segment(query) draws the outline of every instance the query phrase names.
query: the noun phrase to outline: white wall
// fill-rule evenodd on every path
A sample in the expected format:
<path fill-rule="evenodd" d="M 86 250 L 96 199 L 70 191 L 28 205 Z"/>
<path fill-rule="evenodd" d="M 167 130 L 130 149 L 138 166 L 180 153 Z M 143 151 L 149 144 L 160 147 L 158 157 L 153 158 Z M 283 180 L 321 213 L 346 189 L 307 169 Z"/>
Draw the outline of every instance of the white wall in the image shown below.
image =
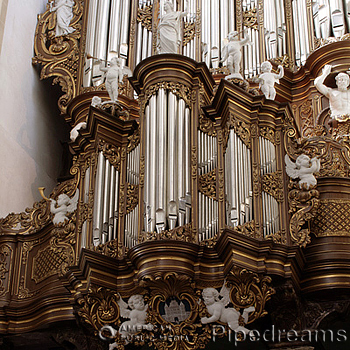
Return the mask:
<path fill-rule="evenodd" d="M 0 218 L 11 212 L 21 213 L 27 207 L 31 207 L 34 202 L 41 199 L 37 187 L 42 186 L 46 187 L 45 194 L 49 194 L 55 185 L 61 169 L 62 148 L 59 141 L 68 139 L 67 128 L 57 109 L 57 98 L 52 96 L 51 84 L 39 80 L 39 74 L 37 70 L 32 64 L 34 35 L 37 21 L 37 14 L 45 12 L 47 0 L 9 0 L 7 6 L 0 58 L 0 202 Z"/>

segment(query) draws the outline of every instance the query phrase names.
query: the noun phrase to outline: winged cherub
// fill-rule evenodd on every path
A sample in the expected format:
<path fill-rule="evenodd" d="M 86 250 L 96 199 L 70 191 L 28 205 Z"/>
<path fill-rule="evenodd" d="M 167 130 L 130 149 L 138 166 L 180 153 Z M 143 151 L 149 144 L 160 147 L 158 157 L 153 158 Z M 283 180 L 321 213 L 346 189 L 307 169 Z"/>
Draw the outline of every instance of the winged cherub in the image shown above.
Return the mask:
<path fill-rule="evenodd" d="M 153 330 L 153 326 L 150 324 L 146 324 L 146 321 L 148 305 L 145 305 L 143 295 L 133 295 L 129 298 L 127 304 L 120 296 L 118 303 L 120 310 L 120 315 L 125 318 L 129 318 L 129 320 L 122 323 L 118 331 L 125 340 L 127 345 L 129 343 L 129 339 L 131 335 L 141 331 L 143 329 Z M 116 343 L 110 344 L 110 350 L 116 348 Z"/>
<path fill-rule="evenodd" d="M 57 199 L 57 201 L 51 198 L 50 201 L 51 202 L 50 206 L 50 210 L 52 214 L 54 214 L 53 220 L 54 225 L 58 225 L 65 222 L 67 219 L 68 221 L 67 213 L 71 213 L 75 211 L 77 208 L 78 201 L 79 195 L 79 189 L 77 189 L 75 195 L 71 198 L 66 194 L 60 194 Z"/>
<path fill-rule="evenodd" d="M 294 179 L 298 178 L 300 179 L 299 184 L 300 189 L 305 183 L 308 190 L 310 186 L 314 186 L 318 183 L 313 173 L 320 171 L 320 160 L 315 157 L 311 159 L 306 155 L 302 154 L 298 156 L 295 163 L 291 160 L 287 154 L 285 155 L 286 171 L 287 175 Z"/>
<path fill-rule="evenodd" d="M 202 293 L 203 298 L 208 312 L 211 316 L 201 318 L 201 323 L 206 324 L 218 321 L 225 323 L 233 330 L 237 332 L 242 332 L 247 334 L 251 331 L 244 327 L 239 325 L 240 315 L 246 324 L 248 321 L 248 317 L 251 312 L 255 311 L 255 307 L 251 306 L 252 307 L 245 308 L 242 314 L 234 308 L 230 308 L 226 307 L 230 302 L 229 293 L 229 289 L 225 286 L 225 282 L 221 289 L 220 293 L 214 288 L 205 288 Z"/>
<path fill-rule="evenodd" d="M 122 60 L 117 57 L 113 57 L 110 62 L 110 67 L 104 67 L 100 59 L 100 71 L 105 72 L 106 80 L 106 89 L 110 98 L 112 102 L 117 102 L 119 92 L 118 89 L 119 85 L 123 80 L 124 75 L 131 76 L 132 74 L 131 70 L 127 67 L 122 65 Z"/>

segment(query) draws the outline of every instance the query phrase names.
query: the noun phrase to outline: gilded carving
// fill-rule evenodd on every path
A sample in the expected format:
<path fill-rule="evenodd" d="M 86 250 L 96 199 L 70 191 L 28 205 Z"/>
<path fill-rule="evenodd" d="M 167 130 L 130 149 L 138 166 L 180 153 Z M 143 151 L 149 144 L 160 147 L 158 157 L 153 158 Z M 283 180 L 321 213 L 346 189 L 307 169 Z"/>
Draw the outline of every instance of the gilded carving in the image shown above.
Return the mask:
<path fill-rule="evenodd" d="M 126 210 L 126 214 L 127 214 L 134 210 L 138 203 L 139 185 L 135 185 L 133 184 L 127 183 L 127 195 Z"/>
<path fill-rule="evenodd" d="M 227 226 L 229 229 L 244 235 L 250 237 L 256 238 L 260 238 L 260 235 L 256 228 L 256 225 L 254 220 L 251 221 L 244 224 L 232 227 L 231 226 Z"/>
<path fill-rule="evenodd" d="M 119 327 L 120 323 L 120 312 L 118 302 L 120 298 L 119 294 L 112 290 L 105 288 L 92 285 L 89 290 L 89 292 L 86 296 L 78 298 L 77 302 L 79 305 L 78 314 L 82 319 L 86 323 L 90 325 L 94 330 L 96 336 L 103 326 L 108 325 Z"/>
<path fill-rule="evenodd" d="M 203 175 L 200 175 L 198 181 L 198 188 L 200 192 L 211 198 L 216 199 L 216 169 L 215 169 L 210 172 Z"/>
<path fill-rule="evenodd" d="M 140 158 L 140 174 L 139 185 L 142 189 L 144 187 L 145 171 L 145 157 L 143 154 Z"/>
<path fill-rule="evenodd" d="M 285 55 L 281 57 L 277 57 L 273 59 L 271 59 L 271 63 L 272 62 L 277 65 L 281 65 L 284 67 L 282 68 L 288 69 L 292 71 L 294 71 L 295 65 L 294 61 L 286 54 Z"/>
<path fill-rule="evenodd" d="M 156 240 L 170 240 L 181 241 L 190 243 L 194 243 L 196 242 L 196 238 L 193 232 L 192 231 L 192 225 L 190 224 L 185 224 L 187 225 L 177 227 L 171 230 L 168 230 L 160 232 L 141 232 L 139 239 L 139 243 L 142 243 L 147 241 Z"/>
<path fill-rule="evenodd" d="M 203 239 L 200 243 L 201 246 L 205 246 L 209 248 L 214 248 L 215 244 L 216 245 L 218 238 L 218 236 L 216 235 L 209 239 L 204 240 Z"/>
<path fill-rule="evenodd" d="M 329 44 L 332 43 L 340 41 L 350 40 L 350 34 L 348 33 L 347 33 L 342 36 L 338 38 L 333 37 L 323 38 L 318 38 L 314 37 L 314 44 L 315 50 L 320 48 L 321 47 Z"/>
<path fill-rule="evenodd" d="M 124 216 L 126 208 L 125 210 L 125 184 L 121 183 L 120 185 L 119 194 L 119 217 L 122 218 Z"/>
<path fill-rule="evenodd" d="M 50 12 L 49 5 L 43 14 L 38 16 L 38 21 L 35 34 L 34 47 L 34 51 L 35 55 L 33 59 L 33 64 L 39 64 L 42 66 L 40 78 L 43 79 L 54 77 L 53 84 L 59 83 L 64 93 L 59 99 L 58 105 L 62 113 L 65 113 L 68 104 L 71 99 L 76 96 L 77 92 L 76 87 L 79 58 L 79 46 L 81 26 L 81 22 L 83 11 L 83 0 L 76 0 L 73 9 L 73 18 L 71 21 L 70 26 L 76 30 L 68 35 L 55 36 L 56 16 L 54 12 Z"/>
<path fill-rule="evenodd" d="M 248 323 L 252 322 L 261 317 L 266 315 L 268 313 L 265 309 L 266 302 L 270 299 L 273 294 L 275 294 L 275 290 L 271 287 L 269 285 L 272 281 L 270 277 L 266 276 L 260 276 L 250 271 L 236 267 L 235 266 L 227 277 L 227 287 L 231 289 L 230 294 L 230 298 L 235 308 L 239 309 L 243 309 L 251 306 L 255 306 L 255 311 L 249 315 Z"/>
<path fill-rule="evenodd" d="M 107 243 L 98 245 L 93 247 L 93 251 L 95 251 L 103 255 L 118 259 L 119 258 L 123 257 L 124 253 L 123 245 L 116 239 L 114 240 L 108 241 Z"/>
<path fill-rule="evenodd" d="M 116 168 L 118 170 L 120 170 L 121 155 L 122 149 L 121 151 L 121 147 L 117 147 L 111 144 L 110 144 L 103 140 L 100 140 L 98 146 L 98 150 L 103 152 L 103 155 L 109 160 L 110 164 Z"/>
<path fill-rule="evenodd" d="M 194 39 L 195 35 L 195 29 L 196 23 L 194 22 L 184 22 L 183 41 L 183 46 L 186 46 L 190 41 Z"/>
<path fill-rule="evenodd" d="M 197 153 L 197 148 L 196 146 L 192 146 L 191 153 L 191 167 L 192 169 L 191 174 L 193 179 L 196 179 L 197 177 L 198 162 Z"/>
<path fill-rule="evenodd" d="M 260 136 L 261 136 L 268 140 L 275 145 L 276 144 L 275 139 L 275 132 L 272 128 L 268 127 L 261 127 L 260 130 Z"/>
<path fill-rule="evenodd" d="M 225 183 L 224 174 L 224 170 L 223 168 L 219 168 L 218 171 L 218 183 L 219 189 L 218 188 L 219 195 L 218 201 L 223 202 L 225 201 Z"/>
<path fill-rule="evenodd" d="M 138 22 L 142 24 L 142 26 L 146 28 L 150 31 L 152 31 L 152 19 L 153 5 L 148 5 L 150 6 L 146 6 L 143 8 L 138 7 L 137 20 Z"/>
<path fill-rule="evenodd" d="M 257 10 L 255 7 L 251 9 L 246 11 L 243 11 L 243 25 L 246 27 L 251 28 L 257 30 L 258 28 L 258 21 Z"/>
<path fill-rule="evenodd" d="M 216 137 L 217 134 L 214 126 L 214 122 L 208 118 L 206 117 L 201 113 L 199 117 L 199 128 L 202 132 L 206 133 L 210 136 L 212 136 Z"/>
<path fill-rule="evenodd" d="M 1 246 L 0 244 L 0 297 L 4 295 L 9 291 L 10 275 L 10 267 L 12 259 L 13 250 L 10 246 L 6 244 L 2 244 Z"/>
<path fill-rule="evenodd" d="M 254 162 L 253 161 L 252 168 L 253 186 L 253 193 L 255 197 L 259 197 L 261 194 L 262 187 L 261 182 L 260 171 L 260 167 L 258 163 Z"/>
<path fill-rule="evenodd" d="M 270 239 L 275 243 L 283 244 L 287 244 L 287 239 L 285 230 L 284 230 L 268 235 L 265 236 L 265 239 Z"/>
<path fill-rule="evenodd" d="M 234 128 L 235 132 L 246 146 L 250 149 L 251 149 L 251 137 L 250 128 L 248 124 L 243 121 L 233 118 L 231 118 L 231 124 L 230 126 Z"/>
<path fill-rule="evenodd" d="M 138 128 L 132 135 L 128 137 L 129 143 L 127 147 L 127 153 L 129 153 L 133 151 L 140 143 L 140 128 Z"/>
<path fill-rule="evenodd" d="M 305 223 L 309 221 L 315 217 L 319 204 L 319 193 L 316 189 L 311 186 L 308 190 L 303 183 L 301 188 L 296 182 L 290 182 L 289 188 L 290 190 L 288 194 L 289 211 L 292 215 L 289 226 L 291 239 L 296 244 L 301 247 L 305 247 L 311 241 L 310 236 L 310 231 L 309 226 L 305 227 Z"/>
<path fill-rule="evenodd" d="M 276 172 L 267 174 L 262 177 L 262 190 L 269 194 L 273 197 L 279 202 L 283 202 L 284 198 L 283 175 L 281 170 Z"/>
<path fill-rule="evenodd" d="M 193 103 L 196 98 L 196 91 L 195 91 L 181 83 L 169 82 L 160 82 L 153 85 L 146 87 L 145 92 L 145 97 L 142 103 L 141 110 L 144 110 L 146 104 L 152 95 L 155 95 L 159 89 L 163 89 L 171 91 L 175 95 L 183 99 L 188 107 L 191 108 Z"/>
<path fill-rule="evenodd" d="M 316 216 L 315 217 L 312 224 L 312 232 L 317 236 L 350 236 L 350 201 L 343 199 L 322 199 L 320 201 Z"/>

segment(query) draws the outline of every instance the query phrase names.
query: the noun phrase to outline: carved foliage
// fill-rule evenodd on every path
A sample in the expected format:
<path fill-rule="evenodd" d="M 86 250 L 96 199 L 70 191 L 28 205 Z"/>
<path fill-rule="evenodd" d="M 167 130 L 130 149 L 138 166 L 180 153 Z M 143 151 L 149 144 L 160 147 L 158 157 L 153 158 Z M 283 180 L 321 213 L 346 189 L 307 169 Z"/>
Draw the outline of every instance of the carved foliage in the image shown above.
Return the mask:
<path fill-rule="evenodd" d="M 319 203 L 318 196 L 319 198 L 319 192 L 315 189 L 311 187 L 308 190 L 305 185 L 306 184 L 301 184 L 304 186 L 300 189 L 299 185 L 295 182 L 291 182 L 290 187 L 289 185 L 290 190 L 288 194 L 289 211 L 292 215 L 289 226 L 291 239 L 296 244 L 301 247 L 305 247 L 310 241 L 310 231 L 309 226 L 307 222 L 315 217 Z"/>
<path fill-rule="evenodd" d="M 106 242 L 108 243 L 98 245 L 93 247 L 93 250 L 101 254 L 114 258 L 120 258 L 123 256 L 124 252 L 123 246 L 120 242 L 119 244 L 117 239 Z"/>
<path fill-rule="evenodd" d="M 257 14 L 257 10 L 255 7 L 251 9 L 243 12 L 243 25 L 246 27 L 258 30 L 258 21 Z"/>
<path fill-rule="evenodd" d="M 151 240 L 177 240 L 185 242 L 194 243 L 196 242 L 195 236 L 193 232 L 192 233 L 192 228 L 191 224 L 185 224 L 187 225 L 177 227 L 171 230 L 168 230 L 157 233 L 158 232 L 142 232 L 139 239 L 139 243 L 140 243 Z"/>
<path fill-rule="evenodd" d="M 43 79 L 54 77 L 53 84 L 59 83 L 64 93 L 58 101 L 58 105 L 62 113 L 65 113 L 68 104 L 71 99 L 76 96 L 76 87 L 79 57 L 79 43 L 81 26 L 80 22 L 83 14 L 83 0 L 76 0 L 73 9 L 73 18 L 70 24 L 75 30 L 72 34 L 55 37 L 56 17 L 56 12 L 50 12 L 49 6 L 45 13 L 38 16 L 38 20 L 34 42 L 34 49 L 35 55 L 33 59 L 33 64 L 40 64 L 42 67 L 40 78 Z"/>
<path fill-rule="evenodd" d="M 130 213 L 133 209 L 134 210 L 138 203 L 139 185 L 135 185 L 133 184 L 127 183 L 127 195 L 126 210 L 126 214 Z"/>
<path fill-rule="evenodd" d="M 230 126 L 234 128 L 235 132 L 240 138 L 245 145 L 250 149 L 251 149 L 251 137 L 250 126 L 246 123 L 237 119 L 233 118 L 231 118 Z"/>
<path fill-rule="evenodd" d="M 282 171 L 278 171 L 276 172 L 267 174 L 262 177 L 262 190 L 274 197 L 278 202 L 282 202 L 284 200 L 283 181 L 283 176 Z"/>
<path fill-rule="evenodd" d="M 121 147 L 117 147 L 111 144 L 110 144 L 103 140 L 99 140 L 98 150 L 103 152 L 103 155 L 109 160 L 110 164 L 116 168 L 118 170 L 120 170 L 121 152 Z"/>
<path fill-rule="evenodd" d="M 211 198 L 216 199 L 216 169 L 215 169 L 210 172 L 199 176 L 199 182 L 198 180 L 199 186 L 199 191 Z"/>
<path fill-rule="evenodd" d="M 114 325 L 119 326 L 120 322 L 119 318 L 120 316 L 120 312 L 118 304 L 119 296 L 115 291 L 101 287 L 91 286 L 89 293 L 85 296 L 78 299 L 79 308 L 78 315 L 88 324 L 93 327 L 96 335 L 103 326 L 108 325 Z"/>
<path fill-rule="evenodd" d="M 8 292 L 9 282 L 10 268 L 12 257 L 13 252 L 12 248 L 8 245 L 7 244 L 4 244 L 0 245 L 0 297 L 4 295 Z"/>
<path fill-rule="evenodd" d="M 186 46 L 190 41 L 194 39 L 195 35 L 195 29 L 196 23 L 194 22 L 186 22 L 184 23 L 183 40 L 183 46 Z"/>
<path fill-rule="evenodd" d="M 133 151 L 140 143 L 140 128 L 138 128 L 132 135 L 128 137 L 129 143 L 127 147 L 127 153 L 129 153 Z"/>
<path fill-rule="evenodd" d="M 257 319 L 267 314 L 265 307 L 266 303 L 276 291 L 268 285 L 271 283 L 271 278 L 267 276 L 261 277 L 256 274 L 245 269 L 241 269 L 235 266 L 227 278 L 227 286 L 231 288 L 230 295 L 231 300 L 234 306 L 239 309 L 246 308 L 250 306 L 255 306 L 255 311 L 249 315 L 248 323 L 252 322 Z"/>
<path fill-rule="evenodd" d="M 202 132 L 206 133 L 210 136 L 216 136 L 216 132 L 213 121 L 206 117 L 201 113 L 200 112 L 199 121 L 199 127 Z"/>
<path fill-rule="evenodd" d="M 139 22 L 150 31 L 152 31 L 152 18 L 153 6 L 151 5 L 147 6 L 143 8 L 138 7 L 137 20 Z"/>
<path fill-rule="evenodd" d="M 253 219 L 252 221 L 245 223 L 241 225 L 235 226 L 234 227 L 228 226 L 230 230 L 232 230 L 239 233 L 249 237 L 260 238 L 260 234 L 259 233 L 256 229 L 255 221 Z"/>

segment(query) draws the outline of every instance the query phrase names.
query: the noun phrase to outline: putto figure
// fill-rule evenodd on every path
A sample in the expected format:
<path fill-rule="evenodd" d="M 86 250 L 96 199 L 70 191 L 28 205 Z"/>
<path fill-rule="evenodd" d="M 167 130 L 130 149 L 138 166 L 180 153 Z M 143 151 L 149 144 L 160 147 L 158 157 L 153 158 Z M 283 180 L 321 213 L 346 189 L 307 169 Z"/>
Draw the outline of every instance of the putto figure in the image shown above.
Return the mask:
<path fill-rule="evenodd" d="M 342 122 L 346 121 L 350 119 L 350 92 L 348 88 L 350 81 L 349 75 L 345 73 L 339 73 L 335 78 L 337 87 L 336 89 L 328 87 L 323 84 L 327 76 L 330 74 L 332 66 L 330 65 L 325 65 L 322 72 L 321 76 L 315 79 L 315 85 L 319 92 L 326 96 L 329 100 L 329 104 L 331 112 L 331 118 L 336 120 Z"/>
<path fill-rule="evenodd" d="M 53 220 L 52 221 L 54 225 L 58 225 L 63 223 L 67 220 L 68 220 L 67 214 L 70 213 L 74 212 L 77 208 L 78 201 L 79 197 L 79 189 L 77 189 L 75 195 L 71 198 L 66 194 L 61 194 L 58 196 L 57 201 L 53 199 L 50 199 L 51 204 L 50 205 L 50 210 L 52 214 L 54 214 Z"/>
<path fill-rule="evenodd" d="M 261 72 L 262 72 L 259 76 L 254 78 L 253 81 L 259 83 L 259 86 L 264 95 L 265 95 L 266 99 L 274 100 L 276 95 L 276 91 L 274 87 L 274 83 L 279 83 L 279 79 L 281 79 L 284 75 L 284 71 L 283 66 L 279 65 L 278 67 L 279 71 L 279 74 L 272 73 L 272 64 L 268 61 L 266 61 L 261 64 Z"/>
<path fill-rule="evenodd" d="M 208 313 L 212 316 L 201 318 L 201 323 L 206 324 L 219 321 L 224 323 L 228 325 L 231 329 L 237 332 L 242 332 L 247 334 L 251 331 L 244 327 L 239 325 L 240 315 L 246 324 L 248 321 L 249 313 L 250 313 L 256 310 L 253 306 L 251 307 L 245 308 L 241 316 L 240 312 L 233 308 L 229 308 L 225 307 L 230 303 L 229 294 L 229 290 L 227 287 L 223 286 L 220 293 L 214 288 L 205 288 L 202 293 L 203 299 L 206 306 Z"/>
<path fill-rule="evenodd" d="M 317 182 L 316 178 L 313 174 L 320 170 L 320 160 L 315 157 L 310 160 L 308 156 L 304 154 L 298 156 L 295 163 L 291 160 L 287 154 L 285 155 L 286 171 L 287 175 L 294 179 L 298 178 L 300 179 L 299 184 L 300 189 L 305 183 L 308 190 L 312 186 L 316 186 Z"/>
<path fill-rule="evenodd" d="M 150 324 L 146 324 L 146 321 L 148 305 L 144 303 L 144 299 L 142 295 L 133 295 L 128 299 L 128 303 L 124 302 L 121 296 L 118 301 L 118 304 L 120 308 L 120 312 L 121 316 L 125 318 L 129 318 L 129 320 L 122 323 L 118 331 L 125 340 L 128 345 L 130 336 L 144 329 L 152 330 L 153 326 Z M 115 348 L 118 345 L 115 343 L 110 345 L 110 350 Z"/>
<path fill-rule="evenodd" d="M 131 70 L 127 67 L 122 65 L 122 60 L 117 57 L 113 57 L 110 62 L 110 67 L 104 67 L 102 61 L 100 59 L 100 65 L 99 69 L 103 72 L 105 72 L 106 79 L 105 86 L 106 84 L 106 89 L 110 98 L 112 102 L 117 102 L 119 91 L 119 85 L 123 80 L 124 75 L 131 76 L 132 74 Z"/>
<path fill-rule="evenodd" d="M 251 44 L 249 36 L 241 40 L 238 39 L 238 31 L 233 31 L 228 34 L 228 43 L 223 47 L 221 55 L 222 56 L 221 63 L 227 60 L 227 66 L 230 72 L 230 75 L 226 76 L 225 79 L 234 79 L 232 78 L 244 79 L 240 73 L 240 64 L 242 56 L 241 49 L 244 45 Z M 244 32 L 247 33 L 247 31 Z"/>
<path fill-rule="evenodd" d="M 67 35 L 74 32 L 76 30 L 75 29 L 69 26 L 71 21 L 73 17 L 73 11 L 74 1 L 72 0 L 56 0 L 55 5 L 56 6 L 52 6 L 53 2 L 50 2 L 50 12 L 52 12 L 56 11 L 56 16 L 57 20 L 56 27 L 56 32 L 55 36 L 58 37 L 58 36 Z"/>
<path fill-rule="evenodd" d="M 158 27 L 158 53 L 178 53 L 178 49 L 181 43 L 182 38 L 181 33 L 181 19 L 188 14 L 187 10 L 188 6 L 188 0 L 187 0 L 185 4 L 185 12 L 178 11 L 174 11 L 173 7 L 173 3 L 170 1 L 166 1 L 164 4 L 164 10 L 165 14 L 161 18 Z"/>

